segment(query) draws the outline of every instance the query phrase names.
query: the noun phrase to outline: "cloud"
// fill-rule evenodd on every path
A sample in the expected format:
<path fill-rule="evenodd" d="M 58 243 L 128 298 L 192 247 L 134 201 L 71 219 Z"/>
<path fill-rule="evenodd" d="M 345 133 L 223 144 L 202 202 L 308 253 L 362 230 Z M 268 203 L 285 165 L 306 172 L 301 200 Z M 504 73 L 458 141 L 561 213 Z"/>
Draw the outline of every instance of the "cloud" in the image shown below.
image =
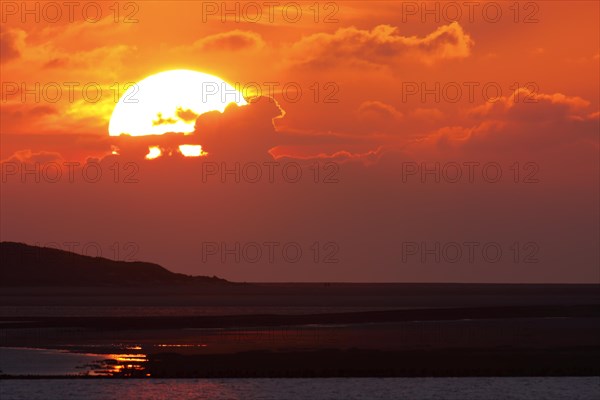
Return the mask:
<path fill-rule="evenodd" d="M 370 30 L 362 30 L 354 27 L 340 28 L 334 33 L 318 33 L 303 38 L 292 46 L 290 57 L 291 62 L 298 65 L 324 66 L 333 66 L 342 63 L 348 63 L 372 65 L 387 65 L 403 58 L 412 58 L 428 65 L 439 60 L 469 57 L 474 42 L 456 21 L 443 26 L 424 37 L 398 35 L 398 28 L 388 25 L 380 25 Z"/>
<path fill-rule="evenodd" d="M 590 102 L 577 96 L 569 96 L 559 93 L 548 94 L 535 92 L 521 87 L 510 96 L 501 98 L 497 102 L 485 104 L 474 108 L 467 113 L 467 119 L 462 126 L 444 127 L 429 136 L 424 142 L 448 149 L 453 148 L 476 152 L 482 150 L 498 152 L 504 150 L 508 151 L 518 149 L 530 151 L 558 145 L 585 142 L 597 147 L 600 129 L 600 113 L 589 110 Z"/>
<path fill-rule="evenodd" d="M 444 123 L 444 113 L 436 108 L 422 108 L 410 109 L 403 112 L 396 108 L 396 106 L 377 100 L 368 100 L 360 104 L 356 111 L 355 118 L 352 122 L 352 127 L 355 131 L 354 135 L 367 136 L 371 136 L 379 134 L 408 140 L 411 137 L 416 137 L 428 132 Z M 385 145 L 389 140 L 385 140 L 381 135 L 378 139 L 381 145 Z"/>
<path fill-rule="evenodd" d="M 176 111 L 176 113 L 177 117 L 186 122 L 190 122 L 195 120 L 198 118 L 198 114 L 189 109 L 185 109 L 185 110 L 180 107 L 178 107 Z"/>
<path fill-rule="evenodd" d="M 568 96 L 561 93 L 546 94 L 536 92 L 526 88 L 518 88 L 510 96 L 501 98 L 495 102 L 476 107 L 468 112 L 469 115 L 479 119 L 511 121 L 529 125 L 547 123 L 559 124 L 568 121 L 582 121 L 595 119 L 593 113 L 589 111 L 590 102 L 578 96 Z"/>
<path fill-rule="evenodd" d="M 199 50 L 210 51 L 231 51 L 254 50 L 262 48 L 265 44 L 261 36 L 257 33 L 249 31 L 235 30 L 228 32 L 220 33 L 208 36 L 196 41 L 193 46 Z"/>
<path fill-rule="evenodd" d="M 402 113 L 397 110 L 391 105 L 378 101 L 364 101 L 359 107 L 357 111 L 359 118 L 363 118 L 369 120 L 376 120 L 380 119 L 389 120 L 393 120 L 402 118 Z"/>
<path fill-rule="evenodd" d="M 157 114 L 157 119 L 152 121 L 152 125 L 155 126 L 164 125 L 168 125 L 175 124 L 177 121 L 175 119 L 171 118 L 164 119 L 161 112 Z"/>
<path fill-rule="evenodd" d="M 4 104 L 0 109 L 0 126 L 3 133 L 12 133 L 30 131 L 42 125 L 46 118 L 56 117 L 58 114 L 58 108 L 49 105 L 9 104 Z M 20 93 L 14 95 L 20 98 Z"/>
<path fill-rule="evenodd" d="M 26 35 L 24 31 L 15 29 L 11 30 L 8 30 L 3 27 L 0 27 L 0 62 L 3 63 L 19 58 L 21 56 L 21 52 L 20 48 L 24 47 L 24 43 Z"/>
<path fill-rule="evenodd" d="M 512 166 L 516 152 L 503 150 L 493 141 L 514 133 L 509 150 L 523 146 L 521 138 L 534 131 L 538 143 L 548 132 L 542 128 L 556 109 L 567 110 L 558 118 L 571 128 L 558 134 L 581 134 L 582 124 L 592 118 L 584 99 L 556 94 L 540 94 L 538 103 L 522 104 L 513 96 L 502 100 L 480 115 L 470 114 L 464 127 L 446 127 L 435 140 L 424 144 L 429 147 L 447 147 L 446 157 L 455 157 L 454 149 L 464 150 L 465 159 L 453 158 L 456 163 L 473 160 L 503 161 L 502 154 L 513 159 L 501 164 L 505 172 L 502 183 L 494 187 L 478 179 L 473 185 L 462 179 L 459 185 L 429 181 L 425 185 L 416 174 L 403 181 L 403 164 L 438 163 L 440 158 L 418 157 L 414 149 L 377 148 L 364 151 L 349 151 L 348 138 L 336 134 L 278 132 L 273 122 L 286 116 L 277 101 L 262 97 L 241 108 L 233 104 L 222 113 L 216 111 L 198 116 L 193 135 L 174 134 L 140 137 L 104 137 L 94 143 L 115 144 L 124 151 L 101 158 L 102 181 L 92 184 L 83 180 L 83 165 L 75 170 L 75 185 L 64 178 L 55 186 L 35 184 L 30 176 L 25 185 L 19 172 L 8 177 L 8 189 L 2 191 L 10 235 L 24 235 L 45 226 L 58 226 L 65 230 L 55 234 L 56 240 L 67 241 L 70 232 L 82 232 L 98 241 L 133 241 L 152 252 L 165 235 L 177 239 L 168 247 L 165 259 L 181 271 L 199 271 L 198 254 L 201 242 L 295 241 L 307 247 L 316 240 L 339 243 L 339 263 L 327 268 L 348 280 L 348 270 L 356 271 L 355 278 L 365 280 L 373 276 L 400 276 L 405 280 L 441 279 L 454 280 L 464 277 L 476 280 L 537 279 L 551 268 L 559 272 L 571 259 L 571 250 L 553 252 L 555 240 L 570 240 L 569 246 L 583 246 L 582 265 L 596 265 L 594 248 L 598 235 L 590 217 L 597 194 L 592 190 L 597 174 L 597 154 L 569 153 L 568 146 L 556 148 L 559 158 L 540 159 L 539 146 L 525 147 L 527 157 L 541 165 L 540 177 L 546 185 L 527 187 L 513 184 Z M 527 269 L 503 259 L 496 270 L 466 263 L 454 264 L 439 276 L 439 264 L 427 270 L 420 264 L 398 267 L 398 242 L 428 240 L 467 242 L 476 237 L 509 245 L 515 241 L 513 219 L 519 222 L 519 237 L 535 238 L 553 264 L 544 263 Z M 251 275 L 257 279 L 301 279 L 305 274 L 323 281 L 321 264 L 298 263 L 297 275 L 281 275 L 281 264 L 227 264 L 227 272 L 240 281 Z M 145 160 L 149 145 L 165 147 L 201 143 L 209 156 L 187 159 L 175 152 L 169 157 Z M 48 163 L 60 156 L 26 146 L 14 158 Z M 397 109 L 382 101 L 371 100 L 362 104 L 362 111 L 380 113 L 385 118 L 393 118 Z M 533 112 L 538 104 L 547 109 L 531 128 L 524 127 L 524 118 L 508 115 L 517 112 Z M 250 180 L 259 175 L 249 161 L 263 167 L 265 161 L 274 161 L 273 183 L 268 168 L 259 169 L 261 178 L 256 184 Z M 538 205 L 549 197 L 564 205 L 564 213 Z M 570 184 L 574 176 L 586 180 L 572 191 L 556 184 L 561 178 Z M 82 146 L 75 135 L 67 141 L 48 140 L 59 147 Z M 207 274 L 222 274 L 224 265 L 200 265 Z M 299 176 L 295 168 L 283 173 L 287 165 L 302 167 L 302 179 L 294 184 L 284 179 Z M 564 219 L 573 229 L 557 233 L 555 226 Z M 298 146 L 316 144 L 316 150 L 299 155 Z M 114 221 L 122 221 L 119 238 L 115 239 Z M 523 191 L 539 189 L 538 196 L 523 196 Z M 161 227 L 159 234 L 148 227 L 147 220 Z M 61 216 L 75 212 L 78 217 L 62 221 Z M 376 270 L 361 271 L 360 265 L 375 265 Z M 159 254 L 144 253 L 146 258 L 160 260 Z M 437 114 L 434 109 L 419 112 L 424 116 Z M 127 207 L 122 204 L 144 204 L 144 207 Z M 329 140 L 335 145 L 328 148 L 322 144 Z M 566 170 L 561 177 L 553 168 Z M 115 182 L 115 165 L 120 172 Z M 273 145 L 281 150 L 274 156 Z M 406 112 L 402 120 L 413 117 Z M 43 214 L 48 208 L 57 212 Z M 456 229 L 468 225 L 469 230 Z"/>
<path fill-rule="evenodd" d="M 30 149 L 26 149 L 15 152 L 11 157 L 10 156 L 7 160 L 3 160 L 3 162 L 35 163 L 45 164 L 48 163 L 62 160 L 63 158 L 60 153 L 54 152 L 42 151 L 38 152 L 34 152 Z"/>
<path fill-rule="evenodd" d="M 280 140 L 273 124 L 273 119 L 281 117 L 285 114 L 275 100 L 267 97 L 260 97 L 252 100 L 250 104 L 242 107 L 233 104 L 228 107 L 223 114 L 216 111 L 204 114 L 197 119 L 194 132 L 203 146 L 203 150 L 216 157 L 223 158 L 239 159 L 270 158 L 268 151 L 273 147 L 279 144 Z"/>
<path fill-rule="evenodd" d="M 265 96 L 251 99 L 249 105 L 241 107 L 232 104 L 222 114 L 216 111 L 204 114 L 197 119 L 194 133 L 197 137 L 197 141 L 208 154 L 207 159 L 218 159 L 242 161 L 271 160 L 275 158 L 285 157 L 300 160 L 329 158 L 339 160 L 371 160 L 378 147 L 373 140 L 355 137 L 351 135 L 341 135 L 330 132 L 312 133 L 293 132 L 275 129 L 275 122 L 285 117 L 285 112 L 275 100 L 269 97 Z"/>
<path fill-rule="evenodd" d="M 45 69 L 60 68 L 64 68 L 68 66 L 69 62 L 67 58 L 54 58 L 43 65 L 44 70 Z"/>
<path fill-rule="evenodd" d="M 378 146 L 372 139 L 351 135 L 345 135 L 328 132 L 302 132 L 277 130 L 275 122 L 286 114 L 277 101 L 269 97 L 263 96 L 248 100 L 249 104 L 241 107 L 232 103 L 223 112 L 213 111 L 197 116 L 194 133 L 186 134 L 172 132 L 161 135 L 153 135 L 133 137 L 128 136 L 110 137 L 111 143 L 123 157 L 133 160 L 143 160 L 150 147 L 159 147 L 164 157 L 181 157 L 178 148 L 182 145 L 201 145 L 203 152 L 208 153 L 202 158 L 207 161 L 269 161 L 280 157 L 293 158 L 298 160 L 331 158 L 338 160 L 354 160 L 362 158 L 372 160 Z M 374 108 L 380 104 L 376 102 Z"/>
<path fill-rule="evenodd" d="M 421 123 L 429 121 L 440 120 L 444 117 L 443 112 L 436 108 L 417 108 L 410 112 L 410 116 L 415 119 L 420 121 Z"/>
<path fill-rule="evenodd" d="M 134 46 L 124 45 L 121 39 L 127 35 L 132 24 L 115 24 L 113 19 L 111 15 L 95 23 L 80 21 L 64 25 L 49 24 L 42 29 L 26 33 L 20 30 L 2 31 L 2 60 L 5 61 L 5 51 L 14 58 L 17 54 L 23 63 L 19 65 L 11 64 L 9 72 L 14 76 L 19 76 L 26 81 L 31 80 L 31 70 L 44 70 L 44 81 L 73 81 L 73 76 L 77 76 L 79 81 L 86 79 L 92 82 L 100 76 L 114 80 L 118 75 L 118 71 L 124 66 L 123 61 L 138 49 Z M 121 37 L 115 44 L 111 44 L 111 38 Z M 28 39 L 25 47 L 25 38 Z"/>
<path fill-rule="evenodd" d="M 240 107 L 233 103 L 229 105 L 223 113 L 216 111 L 210 112 L 197 116 L 189 110 L 180 110 L 177 117 L 190 119 L 196 116 L 195 131 L 189 134 L 171 133 L 134 137 L 127 136 L 111 137 L 112 143 L 118 150 L 119 154 L 132 159 L 142 159 L 148 152 L 148 148 L 157 145 L 165 156 L 180 156 L 177 149 L 181 145 L 201 145 L 203 150 L 208 153 L 208 159 L 254 160 L 259 159 L 273 159 L 268 151 L 279 143 L 281 139 L 278 135 L 273 124 L 273 119 L 281 117 L 284 113 L 275 100 L 270 98 L 263 97 L 254 99 L 248 105 Z M 160 114 L 154 124 L 167 124 L 172 122 L 164 119 Z"/>
<path fill-rule="evenodd" d="M 369 134 L 389 131 L 390 129 L 394 129 L 403 118 L 403 114 L 391 105 L 380 101 L 368 100 L 360 104 L 356 111 L 357 127 L 362 132 L 368 132 Z"/>

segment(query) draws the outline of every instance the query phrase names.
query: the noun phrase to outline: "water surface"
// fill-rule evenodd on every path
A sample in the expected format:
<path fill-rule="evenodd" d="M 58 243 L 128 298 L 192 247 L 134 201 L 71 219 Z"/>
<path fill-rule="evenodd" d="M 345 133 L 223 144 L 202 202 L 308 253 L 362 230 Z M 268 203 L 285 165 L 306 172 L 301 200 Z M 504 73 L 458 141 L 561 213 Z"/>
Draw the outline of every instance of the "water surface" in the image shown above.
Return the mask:
<path fill-rule="evenodd" d="M 155 400 L 174 399 L 218 400 L 255 399 L 267 400 L 284 399 L 313 400 L 397 399 L 423 400 L 427 399 L 474 400 L 490 399 L 517 400 L 542 399 L 597 400 L 600 395 L 600 381 L 598 377 L 518 378 L 415 378 L 291 379 L 175 379 L 171 380 L 155 379 L 132 380 L 96 379 L 24 380 L 0 380 L 0 396 L 3 400 L 70 399 L 102 400 L 107 399 L 127 399 L 134 398 Z"/>

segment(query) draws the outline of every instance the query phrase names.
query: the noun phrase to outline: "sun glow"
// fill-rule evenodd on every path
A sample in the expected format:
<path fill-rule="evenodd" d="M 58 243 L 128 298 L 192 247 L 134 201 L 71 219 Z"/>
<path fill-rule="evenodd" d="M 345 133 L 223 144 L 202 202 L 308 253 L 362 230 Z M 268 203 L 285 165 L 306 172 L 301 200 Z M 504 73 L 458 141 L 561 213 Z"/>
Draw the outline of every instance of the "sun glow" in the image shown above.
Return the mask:
<path fill-rule="evenodd" d="M 161 156 L 163 154 L 162 153 L 161 149 L 157 146 L 151 146 L 153 147 L 149 147 L 149 153 L 144 157 L 149 160 L 155 159 Z"/>
<path fill-rule="evenodd" d="M 202 146 L 200 145 L 180 145 L 179 147 L 179 151 L 183 156 L 188 157 L 198 157 L 206 155 L 207 153 L 202 151 Z"/>
<path fill-rule="evenodd" d="M 113 111 L 109 124 L 109 136 L 129 135 L 134 136 L 159 135 L 170 132 L 189 134 L 194 131 L 196 118 L 201 114 L 215 110 L 223 112 L 228 105 L 232 103 L 242 106 L 248 104 L 241 93 L 228 83 L 217 77 L 211 75 L 189 70 L 171 70 L 152 75 L 129 87 L 120 99 Z"/>

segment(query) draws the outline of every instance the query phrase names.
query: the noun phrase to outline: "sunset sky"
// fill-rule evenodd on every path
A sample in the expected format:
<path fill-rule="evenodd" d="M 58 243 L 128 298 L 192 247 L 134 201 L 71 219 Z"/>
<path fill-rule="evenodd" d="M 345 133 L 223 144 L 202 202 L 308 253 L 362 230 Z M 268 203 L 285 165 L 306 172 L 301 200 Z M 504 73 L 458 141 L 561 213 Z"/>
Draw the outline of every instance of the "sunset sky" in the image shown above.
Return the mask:
<path fill-rule="evenodd" d="M 341 1 L 301 3 L 301 13 L 294 2 L 168 2 L 142 1 L 138 2 L 81 2 L 72 10 L 56 2 L 2 3 L 0 157 L 2 172 L 0 239 L 41 245 L 77 243 L 75 250 L 112 258 L 151 261 L 183 274 L 214 275 L 237 281 L 494 282 L 599 282 L 599 210 L 600 4 L 595 1 L 478 2 L 472 9 L 460 2 Z M 149 136 L 110 136 L 108 126 L 117 102 L 130 84 L 169 70 L 190 70 L 216 76 L 246 94 L 248 104 L 200 115 L 186 115 L 191 132 Z M 186 82 L 168 86 L 161 94 L 139 91 L 137 104 L 122 114 L 140 126 L 131 111 L 181 94 L 182 112 L 187 111 Z M 203 157 L 183 157 L 177 150 L 180 144 L 202 146 Z M 103 175 L 95 182 L 83 168 L 91 162 Z M 146 124 L 159 127 L 161 115 L 151 115 Z M 150 146 L 161 149 L 157 158 L 147 160 Z M 254 179 L 258 165 L 262 178 Z"/>

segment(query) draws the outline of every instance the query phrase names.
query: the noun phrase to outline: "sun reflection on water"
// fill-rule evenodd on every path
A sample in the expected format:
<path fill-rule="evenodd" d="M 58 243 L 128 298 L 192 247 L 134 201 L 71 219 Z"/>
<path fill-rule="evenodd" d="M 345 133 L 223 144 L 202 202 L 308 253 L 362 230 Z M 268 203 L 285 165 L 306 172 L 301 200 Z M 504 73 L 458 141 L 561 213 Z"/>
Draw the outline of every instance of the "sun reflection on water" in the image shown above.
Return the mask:
<path fill-rule="evenodd" d="M 148 361 L 146 354 L 108 354 L 97 364 L 92 366 L 92 370 L 88 374 L 92 376 L 119 376 L 123 377 L 132 376 L 151 376 L 148 374 L 142 374 L 145 369 L 145 365 Z"/>

